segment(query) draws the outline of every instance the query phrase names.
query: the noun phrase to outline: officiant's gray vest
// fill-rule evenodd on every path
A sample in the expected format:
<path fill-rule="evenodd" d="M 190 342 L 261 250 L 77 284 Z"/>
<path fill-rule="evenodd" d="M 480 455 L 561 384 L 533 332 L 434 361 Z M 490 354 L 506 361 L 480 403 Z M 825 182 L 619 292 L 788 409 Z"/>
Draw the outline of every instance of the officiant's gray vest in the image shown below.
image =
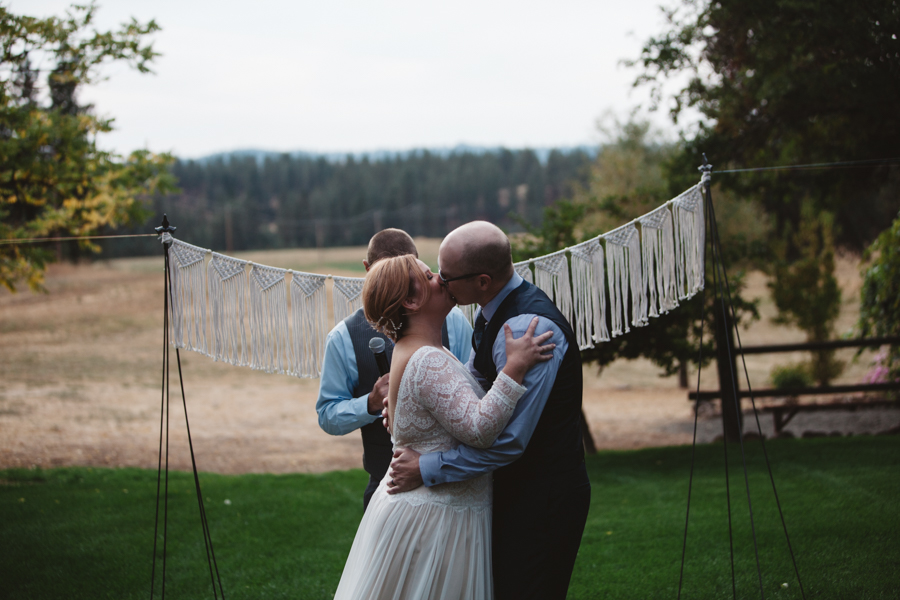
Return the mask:
<path fill-rule="evenodd" d="M 494 472 L 495 487 L 504 483 L 539 477 L 550 473 L 559 475 L 578 469 L 584 460 L 581 424 L 582 394 L 582 368 L 578 343 L 568 321 L 542 290 L 525 281 L 503 300 L 485 329 L 474 359 L 474 367 L 492 384 L 498 375 L 493 359 L 492 348 L 506 321 L 521 314 L 533 314 L 550 319 L 561 329 L 568 343 L 568 348 L 560 365 L 547 402 L 531 438 L 522 456 L 512 463 Z"/>
<path fill-rule="evenodd" d="M 390 363 L 394 347 L 393 342 L 383 334 L 373 329 L 365 317 L 363 309 L 359 309 L 344 320 L 353 345 L 358 371 L 358 383 L 352 394 L 355 398 L 371 392 L 380 374 L 373 354 L 369 347 L 369 342 L 374 336 L 385 340 L 385 353 Z M 379 417 L 376 421 L 360 428 L 362 436 L 364 452 L 364 469 L 377 480 L 381 479 L 388 469 L 393 453 L 390 435 Z M 450 346 L 446 320 L 442 328 L 442 342 L 445 347 Z"/>

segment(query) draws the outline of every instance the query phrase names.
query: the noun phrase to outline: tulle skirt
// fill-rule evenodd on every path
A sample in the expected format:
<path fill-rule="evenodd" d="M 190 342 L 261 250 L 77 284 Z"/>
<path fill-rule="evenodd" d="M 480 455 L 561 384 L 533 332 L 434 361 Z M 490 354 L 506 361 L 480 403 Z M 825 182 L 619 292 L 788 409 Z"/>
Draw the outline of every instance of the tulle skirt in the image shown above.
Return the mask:
<path fill-rule="evenodd" d="M 387 476 L 381 482 L 373 496 L 361 522 L 334 599 L 377 600 L 489 600 L 493 599 L 491 565 L 491 483 L 490 475 L 470 481 L 427 488 L 423 486 L 407 493 L 392 495 L 386 493 Z"/>

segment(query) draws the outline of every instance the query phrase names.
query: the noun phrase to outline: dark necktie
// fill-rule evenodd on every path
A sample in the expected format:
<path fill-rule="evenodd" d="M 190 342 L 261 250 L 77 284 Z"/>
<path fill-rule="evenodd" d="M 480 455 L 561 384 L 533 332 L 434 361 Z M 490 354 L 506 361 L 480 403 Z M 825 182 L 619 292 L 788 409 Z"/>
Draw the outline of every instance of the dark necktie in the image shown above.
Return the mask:
<path fill-rule="evenodd" d="M 487 322 L 481 311 L 475 321 L 472 339 L 472 343 L 473 349 L 477 352 L 481 342 L 485 329 L 486 324 Z"/>

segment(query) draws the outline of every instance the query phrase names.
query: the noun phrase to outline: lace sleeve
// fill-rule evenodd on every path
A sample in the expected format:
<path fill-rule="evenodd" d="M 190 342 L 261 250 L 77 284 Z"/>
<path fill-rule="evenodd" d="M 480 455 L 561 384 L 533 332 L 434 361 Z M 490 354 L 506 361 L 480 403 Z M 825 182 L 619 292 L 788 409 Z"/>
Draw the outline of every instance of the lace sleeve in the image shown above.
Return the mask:
<path fill-rule="evenodd" d="M 486 448 L 491 446 L 506 425 L 514 410 L 516 403 L 526 390 L 501 372 L 490 391 L 482 398 L 478 397 L 470 382 L 443 351 L 436 349 L 422 353 L 413 373 L 417 396 L 420 402 L 451 435 L 465 444 L 477 448 Z"/>

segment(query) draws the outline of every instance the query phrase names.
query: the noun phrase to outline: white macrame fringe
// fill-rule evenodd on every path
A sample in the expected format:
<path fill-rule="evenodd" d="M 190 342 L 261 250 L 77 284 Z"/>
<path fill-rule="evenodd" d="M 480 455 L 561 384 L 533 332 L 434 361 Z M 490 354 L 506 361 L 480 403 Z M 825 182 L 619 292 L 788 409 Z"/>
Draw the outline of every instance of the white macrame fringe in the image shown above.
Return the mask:
<path fill-rule="evenodd" d="M 245 268 L 248 262 L 212 252 L 212 259 L 207 267 L 208 275 L 210 304 L 212 315 L 212 347 L 209 355 L 216 360 L 239 366 L 249 366 L 245 319 L 247 313 L 246 280 Z"/>
<path fill-rule="evenodd" d="M 474 327 L 475 317 L 477 311 L 478 305 L 475 303 L 467 305 L 463 305 L 457 306 L 461 311 L 468 321 L 470 325 Z"/>
<path fill-rule="evenodd" d="M 531 261 L 522 261 L 524 262 L 514 263 L 513 265 L 515 270 L 522 278 L 530 283 L 534 284 L 534 278 L 531 267 Z"/>
<path fill-rule="evenodd" d="M 570 281 L 568 260 L 565 251 L 561 251 L 533 260 L 535 279 L 534 284 L 546 293 L 549 298 L 555 303 L 567 320 L 572 321 L 572 289 Z"/>
<path fill-rule="evenodd" d="M 334 317 L 334 322 L 338 323 L 358 310 L 362 307 L 362 299 L 361 295 L 364 281 L 362 278 L 354 278 L 333 276 L 333 292 L 332 297 Z"/>
<path fill-rule="evenodd" d="M 171 287 L 172 287 L 170 299 L 172 307 L 171 311 L 172 343 L 176 347 L 207 354 L 206 303 L 206 273 L 204 262 L 208 250 L 173 239 L 173 244 L 169 247 Z"/>
<path fill-rule="evenodd" d="M 691 297 L 704 288 L 705 282 L 705 228 L 703 198 L 700 183 L 683 193 L 671 201 L 675 224 L 675 255 L 677 290 L 678 297 L 683 300 Z"/>
<path fill-rule="evenodd" d="M 329 330 L 326 323 L 327 317 L 325 276 L 321 275 L 291 271 L 291 296 L 293 347 L 291 374 L 300 377 L 319 377 L 321 370 L 321 358 L 324 354 L 326 336 Z"/>
<path fill-rule="evenodd" d="M 606 301 L 604 251 L 599 242 L 599 237 L 571 248 L 571 260 L 573 308 L 574 312 L 572 322 L 580 350 L 594 347 L 596 343 L 610 340 L 606 319 Z"/>
<path fill-rule="evenodd" d="M 636 227 L 631 223 L 602 236 L 606 243 L 607 270 L 609 275 L 611 331 L 613 337 L 630 332 L 629 322 L 633 326 L 642 326 L 647 324 L 647 301 L 642 289 L 642 275 L 639 234 Z M 630 296 L 631 302 L 631 317 L 629 321 L 627 303 Z"/>
<path fill-rule="evenodd" d="M 648 294 L 648 314 L 652 317 L 657 317 L 677 307 L 677 295 L 673 219 L 666 205 L 640 218 L 641 230 L 643 290 Z"/>
<path fill-rule="evenodd" d="M 173 344 L 230 364 L 303 377 L 319 376 L 328 331 L 326 279 L 333 279 L 332 295 L 333 323 L 338 323 L 361 307 L 364 278 L 329 276 L 292 271 L 289 291 L 285 270 L 253 264 L 249 276 L 246 267 L 251 263 L 215 253 L 204 270 L 205 257 L 210 251 L 178 241 L 164 233 L 161 242 L 171 242 L 170 257 L 172 283 L 171 314 Z M 586 349 L 648 323 L 648 319 L 678 307 L 678 301 L 689 298 L 704 288 L 705 227 L 700 183 L 654 211 L 607 234 L 553 254 L 513 264 L 517 273 L 546 292 L 572 324 L 580 349 Z M 473 304 L 459 307 L 472 324 L 478 306 Z M 210 316 L 207 336 L 207 302 Z M 247 320 L 250 325 L 249 345 L 247 334 Z"/>
<path fill-rule="evenodd" d="M 288 292 L 286 282 L 287 270 L 253 264 L 249 277 L 250 285 L 250 324 L 252 355 L 250 368 L 271 373 L 285 374 L 291 365 L 291 346 L 289 336 L 290 329 L 288 323 Z"/>

